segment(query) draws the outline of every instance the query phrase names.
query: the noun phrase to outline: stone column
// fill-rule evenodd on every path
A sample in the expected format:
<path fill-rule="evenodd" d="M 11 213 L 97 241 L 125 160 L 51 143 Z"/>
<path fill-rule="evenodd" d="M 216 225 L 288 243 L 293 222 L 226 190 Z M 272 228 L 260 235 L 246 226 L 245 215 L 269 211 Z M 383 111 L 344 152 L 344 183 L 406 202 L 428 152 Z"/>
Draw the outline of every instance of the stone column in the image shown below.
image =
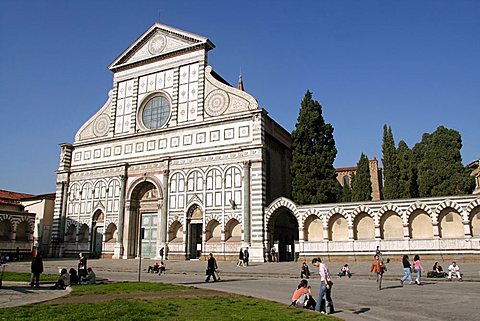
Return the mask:
<path fill-rule="evenodd" d="M 464 234 L 465 238 L 470 238 L 472 237 L 469 221 L 465 221 L 463 222 L 464 230 Z"/>
<path fill-rule="evenodd" d="M 432 222 L 433 236 L 434 239 L 439 239 L 440 237 L 440 225 L 436 222 Z"/>
<path fill-rule="evenodd" d="M 161 231 L 160 235 L 161 241 L 161 247 L 165 247 L 167 242 L 168 228 L 167 230 L 168 224 L 168 213 L 169 183 L 169 171 L 168 169 L 163 171 L 163 200 L 161 210 L 161 217 L 160 221 L 161 225 Z"/>
<path fill-rule="evenodd" d="M 121 175 L 120 193 L 119 206 L 119 213 L 117 231 L 117 238 L 115 246 L 114 251 L 113 259 L 118 259 L 123 256 L 124 248 L 123 236 L 124 232 L 124 225 L 125 207 L 125 203 L 126 181 L 127 183 L 126 175 Z"/>
<path fill-rule="evenodd" d="M 251 193 L 250 186 L 251 176 L 250 172 L 251 168 L 251 162 L 246 160 L 243 164 L 244 173 L 243 180 L 243 220 L 244 240 L 245 246 L 250 246 L 251 240 L 251 229 L 250 225 L 251 219 Z"/>
<path fill-rule="evenodd" d="M 381 229 L 380 225 L 375 225 L 375 240 L 381 240 Z"/>
<path fill-rule="evenodd" d="M 410 235 L 409 226 L 408 224 L 404 224 L 403 227 L 403 235 L 404 239 L 408 240 L 409 238 L 410 240 Z"/>

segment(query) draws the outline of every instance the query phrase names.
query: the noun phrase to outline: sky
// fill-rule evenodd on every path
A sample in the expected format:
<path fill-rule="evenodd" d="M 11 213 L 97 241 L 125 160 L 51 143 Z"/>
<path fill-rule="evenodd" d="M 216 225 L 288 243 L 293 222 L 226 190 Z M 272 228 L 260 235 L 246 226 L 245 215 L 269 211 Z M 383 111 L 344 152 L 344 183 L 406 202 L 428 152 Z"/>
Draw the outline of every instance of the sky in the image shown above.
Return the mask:
<path fill-rule="evenodd" d="M 323 1 L 115 1 L 95 0 L 73 1 L 48 1 L 0 0 L 0 189 L 35 194 L 54 192 L 61 142 L 73 143 L 76 132 L 103 105 L 112 86 L 113 75 L 107 66 L 153 24 L 158 22 L 209 38 L 216 46 L 209 54 L 209 63 L 217 73 L 235 86 L 241 71 L 246 91 L 253 95 L 272 118 L 290 132 L 295 128 L 301 101 L 307 90 L 313 91 L 313 98 L 321 103 L 325 120 L 333 125 L 337 151 L 335 167 L 355 166 L 362 152 L 380 160 L 384 124 L 391 126 L 396 143 L 403 139 L 410 147 L 421 140 L 422 133 L 431 133 L 440 125 L 459 131 L 463 139 L 462 158 L 465 165 L 480 158 L 479 120 L 480 112 L 480 1 L 403 0 Z"/>

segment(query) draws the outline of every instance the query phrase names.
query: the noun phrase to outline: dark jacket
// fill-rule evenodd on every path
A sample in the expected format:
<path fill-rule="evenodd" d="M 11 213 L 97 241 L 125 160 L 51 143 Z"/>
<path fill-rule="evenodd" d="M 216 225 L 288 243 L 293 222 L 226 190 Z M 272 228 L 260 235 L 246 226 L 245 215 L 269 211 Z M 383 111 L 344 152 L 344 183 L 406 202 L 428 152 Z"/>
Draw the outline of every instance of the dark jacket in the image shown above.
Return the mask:
<path fill-rule="evenodd" d="M 210 257 L 207 262 L 207 272 L 213 275 L 214 271 L 219 268 L 218 267 L 216 261 L 214 257 Z"/>
<path fill-rule="evenodd" d="M 34 274 L 39 274 L 43 273 L 43 261 L 42 257 L 37 255 L 35 258 L 33 258 L 31 266 L 31 272 Z"/>

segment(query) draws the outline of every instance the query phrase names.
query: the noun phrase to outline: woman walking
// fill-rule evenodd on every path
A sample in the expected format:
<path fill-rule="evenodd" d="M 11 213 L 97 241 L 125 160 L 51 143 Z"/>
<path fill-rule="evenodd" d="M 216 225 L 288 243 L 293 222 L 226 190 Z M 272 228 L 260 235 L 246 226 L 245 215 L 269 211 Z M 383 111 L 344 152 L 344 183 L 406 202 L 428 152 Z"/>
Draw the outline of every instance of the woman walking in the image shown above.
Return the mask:
<path fill-rule="evenodd" d="M 410 264 L 408 255 L 404 255 L 402 261 L 404 271 L 404 275 L 401 280 L 401 284 L 403 287 L 404 281 L 408 279 L 410 285 L 411 283 L 412 285 L 411 268 L 411 262 Z"/>
<path fill-rule="evenodd" d="M 421 273 L 424 269 L 421 263 L 419 255 L 415 255 L 414 257 L 414 261 L 413 263 L 416 274 L 416 278 L 415 283 L 418 285 L 422 284 L 421 283 Z"/>

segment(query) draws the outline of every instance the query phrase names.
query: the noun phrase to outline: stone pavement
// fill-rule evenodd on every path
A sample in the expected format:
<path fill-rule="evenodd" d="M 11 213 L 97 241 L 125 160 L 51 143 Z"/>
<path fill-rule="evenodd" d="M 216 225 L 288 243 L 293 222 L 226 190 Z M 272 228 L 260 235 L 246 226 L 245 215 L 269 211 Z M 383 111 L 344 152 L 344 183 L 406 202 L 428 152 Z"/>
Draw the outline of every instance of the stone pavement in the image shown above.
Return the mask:
<path fill-rule="evenodd" d="M 347 320 L 432 320 L 480 320 L 475 309 L 480 288 L 480 264 L 464 263 L 460 265 L 465 281 L 461 282 L 424 278 L 425 286 L 406 286 L 402 288 L 398 280 L 402 276 L 403 272 L 400 262 L 391 262 L 384 279 L 384 291 L 376 291 L 375 281 L 368 278 L 370 263 L 354 262 L 349 264 L 354 274 L 352 279 L 335 277 L 333 296 L 338 312 L 335 316 Z M 253 263 L 248 267 L 237 267 L 234 262 L 218 262 L 222 281 L 215 283 L 204 283 L 205 261 L 166 261 L 167 274 L 160 276 L 146 273 L 146 269 L 156 261 L 150 260 L 142 260 L 141 281 L 164 282 L 188 285 L 263 298 L 287 304 L 299 280 L 301 262 L 261 263 Z M 98 276 L 114 281 L 137 281 L 139 260 L 120 260 L 102 259 L 100 260 L 89 260 L 89 266 L 93 268 Z M 57 259 L 44 259 L 45 273 L 58 273 L 59 268 L 77 267 L 77 260 Z M 30 262 L 14 262 L 7 265 L 7 270 L 22 272 L 29 272 Z M 310 281 L 314 293 L 318 293 L 319 280 L 313 266 L 309 264 L 312 274 Z M 328 265 L 333 275 L 340 270 L 342 263 L 329 262 Z M 49 300 L 47 289 L 44 294 L 40 292 L 30 296 L 42 301 Z M 434 262 L 424 261 L 423 264 L 428 271 Z M 27 292 L 25 297 L 19 299 L 25 304 L 30 304 Z M 440 262 L 445 270 L 450 262 Z M 5 289 L 0 289 L 0 298 L 4 293 Z M 7 302 L 0 307 L 12 306 Z"/>
<path fill-rule="evenodd" d="M 3 286 L 0 290 L 0 308 L 9 307 L 13 307 L 37 303 L 52 300 L 65 295 L 71 292 L 70 287 L 66 290 L 53 290 L 49 289 L 49 285 L 44 285 L 38 288 L 31 287 L 25 282 L 19 282 L 3 281 Z"/>

